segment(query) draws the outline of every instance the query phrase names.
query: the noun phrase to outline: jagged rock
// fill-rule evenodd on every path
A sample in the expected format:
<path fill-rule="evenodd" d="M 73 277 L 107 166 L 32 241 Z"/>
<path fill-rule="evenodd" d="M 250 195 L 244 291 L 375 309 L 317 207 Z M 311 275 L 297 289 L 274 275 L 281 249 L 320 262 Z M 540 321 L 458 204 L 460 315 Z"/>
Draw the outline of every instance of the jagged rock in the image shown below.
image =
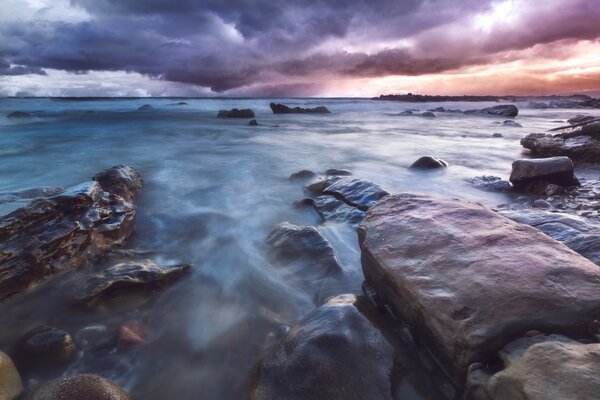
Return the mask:
<path fill-rule="evenodd" d="M 7 354 L 0 352 L 0 398 L 3 400 L 17 400 L 19 397 L 23 389 L 21 378 L 12 360 Z"/>
<path fill-rule="evenodd" d="M 584 400 L 596 398 L 600 392 L 600 343 L 583 344 L 560 335 L 525 337 L 506 345 L 500 354 L 505 368 L 494 374 L 486 374 L 484 379 L 479 382 L 479 389 L 472 397 L 476 400 L 502 400 L 507 399 L 538 400 L 557 399 Z"/>
<path fill-rule="evenodd" d="M 84 399 L 89 400 L 129 400 L 128 395 L 120 388 L 105 378 L 98 375 L 86 374 L 82 374 L 63 378 L 59 378 L 45 383 L 31 395 L 29 400 L 80 400 Z"/>
<path fill-rule="evenodd" d="M 303 113 L 311 113 L 324 114 L 328 114 L 331 112 L 324 106 L 320 106 L 313 108 L 306 108 L 296 107 L 292 108 L 282 104 L 271 103 L 270 106 L 274 114 L 280 114 Z"/>
<path fill-rule="evenodd" d="M 141 106 L 136 110 L 141 111 L 145 111 L 152 110 L 155 108 L 149 104 L 145 104 Z"/>
<path fill-rule="evenodd" d="M 484 176 L 486 175 L 467 179 L 467 181 L 471 183 L 475 187 L 482 190 L 494 192 L 508 192 L 512 191 L 512 187 L 508 181 L 503 180 L 499 177 L 493 176 Z"/>
<path fill-rule="evenodd" d="M 465 114 L 476 114 L 497 116 L 510 117 L 515 118 L 518 114 L 518 108 L 514 105 L 500 105 L 476 110 L 469 110 L 465 111 Z"/>
<path fill-rule="evenodd" d="M 323 194 L 331 195 L 351 206 L 363 211 L 367 209 L 383 198 L 389 195 L 389 193 L 376 184 L 367 180 L 349 177 L 337 179 L 323 190 Z"/>
<path fill-rule="evenodd" d="M 108 300 L 123 294 L 130 294 L 134 292 L 146 292 L 161 288 L 179 278 L 192 267 L 188 264 L 184 264 L 169 266 L 161 266 L 149 259 L 144 260 L 121 262 L 107 268 L 89 279 L 85 284 L 80 292 L 72 299 L 76 304 L 94 305 L 104 300 Z"/>
<path fill-rule="evenodd" d="M 409 168 L 414 169 L 433 169 L 444 168 L 448 166 L 448 164 L 446 161 L 430 156 L 423 156 L 416 160 Z"/>
<path fill-rule="evenodd" d="M 18 357 L 18 364 L 29 369 L 43 366 L 64 364 L 72 358 L 76 349 L 71 335 L 67 332 L 60 329 L 48 326 L 40 326 L 33 329 L 20 338 L 16 346 L 16 353 Z"/>
<path fill-rule="evenodd" d="M 394 313 L 412 327 L 415 335 L 421 339 L 458 382 L 463 382 L 469 365 L 477 361 L 485 362 L 508 341 L 532 329 L 549 330 L 579 335 L 592 320 L 600 317 L 600 267 L 536 229 L 510 220 L 476 203 L 419 195 L 404 194 L 387 197 L 370 209 L 358 230 L 365 278 Z"/>
<path fill-rule="evenodd" d="M 552 158 L 532 159 L 525 159 L 517 160 L 512 163 L 512 171 L 509 179 L 516 189 L 523 190 L 529 190 L 542 184 L 543 188 L 542 193 L 544 193 L 548 184 L 556 184 L 564 187 L 579 186 L 581 182 L 574 176 L 574 165 L 571 159 L 567 157 L 550 157 Z"/>
<path fill-rule="evenodd" d="M 248 125 L 251 126 L 257 126 L 259 125 L 257 121 L 254 119 L 250 121 L 249 121 Z"/>
<path fill-rule="evenodd" d="M 361 311 L 362 308 L 354 295 L 341 295 L 330 299 L 308 315 L 287 333 L 275 350 L 257 365 L 252 378 L 250 400 L 274 400 L 278 399 L 295 400 L 315 399 L 324 400 L 393 400 L 392 376 L 394 364 L 394 353 L 392 347 L 379 330 Z"/>
<path fill-rule="evenodd" d="M 218 113 L 218 117 L 221 118 L 254 118 L 255 114 L 253 110 L 249 109 L 239 109 L 235 108 L 231 110 L 220 110 Z"/>
<path fill-rule="evenodd" d="M 299 171 L 291 174 L 288 179 L 291 181 L 299 181 L 313 178 L 317 175 L 315 173 L 309 170 L 301 170 Z"/>
<path fill-rule="evenodd" d="M 512 120 L 506 120 L 504 121 L 503 121 L 502 125 L 506 127 L 517 127 L 521 128 L 522 126 L 522 125 Z"/>
<path fill-rule="evenodd" d="M 13 119 L 27 118 L 31 117 L 31 114 L 27 112 L 17 111 L 16 111 L 9 113 L 7 116 L 7 118 L 15 118 Z"/>
<path fill-rule="evenodd" d="M 345 169 L 341 169 L 331 168 L 332 169 L 327 169 L 324 174 L 328 176 L 351 176 L 352 174 L 353 173 L 349 170 Z"/>
<path fill-rule="evenodd" d="M 351 206 L 342 201 L 332 196 L 328 196 L 319 196 L 312 200 L 312 205 L 323 220 L 328 221 L 344 222 L 352 224 L 358 224 L 364 217 L 365 213 L 359 209 Z"/>
<path fill-rule="evenodd" d="M 68 268 L 78 267 L 116 247 L 123 244 L 132 232 L 136 209 L 131 201 L 135 198 L 135 193 L 141 186 L 141 177 L 135 169 L 129 167 L 117 166 L 98 174 L 93 181 L 74 186 L 55 196 L 37 199 L 30 204 L 0 218 L 0 300 L 23 290 L 50 274 Z"/>

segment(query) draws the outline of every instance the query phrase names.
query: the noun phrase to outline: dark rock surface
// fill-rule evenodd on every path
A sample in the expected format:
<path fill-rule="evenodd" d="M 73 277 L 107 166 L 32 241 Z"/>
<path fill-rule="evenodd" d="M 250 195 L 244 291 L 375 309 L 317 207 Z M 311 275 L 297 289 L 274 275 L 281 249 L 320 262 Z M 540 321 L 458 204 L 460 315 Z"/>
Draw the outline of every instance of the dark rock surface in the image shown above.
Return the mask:
<path fill-rule="evenodd" d="M 26 333 L 17 343 L 15 351 L 17 355 L 19 366 L 28 369 L 39 367 L 46 367 L 49 365 L 59 365 L 68 362 L 74 355 L 76 348 L 73 339 L 69 333 L 58 328 L 47 326 L 39 326 Z"/>
<path fill-rule="evenodd" d="M 347 177 L 335 180 L 331 185 L 327 186 L 323 192 L 324 194 L 333 196 L 349 205 L 358 209 L 364 211 L 389 194 L 378 185 L 370 181 L 357 178 Z"/>
<path fill-rule="evenodd" d="M 5 203 L 26 199 L 32 199 L 40 197 L 50 197 L 58 194 L 64 191 L 64 188 L 58 187 L 40 187 L 38 188 L 34 188 L 19 190 L 17 191 L 0 193 L 0 204 Z"/>
<path fill-rule="evenodd" d="M 253 110 L 249 109 L 241 109 L 233 108 L 235 109 L 227 110 L 221 110 L 219 111 L 217 116 L 220 118 L 254 118 L 255 114 Z"/>
<path fill-rule="evenodd" d="M 477 361 L 486 362 L 506 343 L 532 329 L 547 330 L 575 335 L 583 334 L 590 322 L 600 316 L 600 267 L 536 229 L 510 220 L 481 205 L 457 200 L 407 194 L 387 197 L 370 209 L 358 231 L 365 278 L 391 310 L 410 325 L 417 336 L 426 344 L 458 382 L 463 382 L 469 365 Z"/>
<path fill-rule="evenodd" d="M 562 156 L 563 157 L 555 157 L 535 159 L 525 159 L 517 160 L 512 163 L 512 171 L 509 179 L 516 189 L 526 189 L 532 186 L 539 186 L 540 183 L 544 182 L 544 192 L 547 184 L 554 184 L 566 187 L 575 186 L 579 186 L 581 182 L 574 176 L 574 164 L 570 158 Z"/>
<path fill-rule="evenodd" d="M 521 128 L 522 126 L 522 125 L 512 120 L 505 120 L 504 122 L 503 120 L 502 126 L 509 127 L 516 127 Z"/>
<path fill-rule="evenodd" d="M 301 181 L 313 178 L 317 175 L 315 173 L 309 170 L 304 169 L 297 172 L 291 174 L 288 179 L 291 181 Z"/>
<path fill-rule="evenodd" d="M 590 122 L 598 118 L 590 115 L 585 115 L 579 114 L 567 120 L 568 123 L 573 125 L 576 124 L 585 123 Z"/>
<path fill-rule="evenodd" d="M 68 268 L 76 268 L 118 246 L 123 244 L 132 232 L 135 215 L 135 207 L 132 202 L 141 186 L 141 177 L 135 169 L 123 166 L 116 166 L 95 176 L 95 180 L 72 187 L 55 196 L 37 199 L 28 205 L 0 218 L 0 300 L 23 290 L 52 273 Z"/>
<path fill-rule="evenodd" d="M 331 221 L 344 222 L 356 225 L 361 222 L 364 217 L 365 212 L 355 207 L 353 207 L 338 199 L 333 196 L 328 196 L 319 196 L 312 200 L 312 205 L 324 221 Z"/>
<path fill-rule="evenodd" d="M 351 176 L 352 174 L 353 173 L 349 170 L 345 169 L 341 169 L 331 168 L 332 169 L 327 169 L 324 173 L 325 175 L 330 176 Z"/>
<path fill-rule="evenodd" d="M 43 385 L 30 396 L 28 400 L 125 400 L 129 400 L 128 395 L 120 388 L 105 378 L 97 375 L 87 374 L 82 374 L 63 378 L 59 378 L 48 382 Z"/>
<path fill-rule="evenodd" d="M 514 105 L 500 105 L 476 110 L 469 110 L 465 111 L 465 114 L 475 114 L 497 116 L 510 117 L 515 118 L 518 114 L 518 108 Z"/>
<path fill-rule="evenodd" d="M 311 113 L 324 114 L 328 114 L 331 112 L 324 106 L 320 106 L 312 108 L 308 108 L 294 107 L 292 108 L 282 104 L 271 103 L 270 106 L 271 109 L 274 114 L 284 114 Z"/>
<path fill-rule="evenodd" d="M 481 176 L 467 179 L 473 186 L 482 190 L 494 192 L 508 192 L 512 191 L 512 187 L 508 181 L 503 180 L 499 177 L 493 176 Z"/>
<path fill-rule="evenodd" d="M 257 126 L 259 125 L 257 121 L 255 119 L 251 119 L 253 120 L 249 121 L 248 125 L 251 126 Z"/>
<path fill-rule="evenodd" d="M 426 111 L 421 114 L 422 117 L 435 118 L 436 116 L 433 112 L 429 111 Z"/>
<path fill-rule="evenodd" d="M 27 112 L 17 111 L 15 111 L 8 114 L 7 117 L 8 118 L 14 119 L 27 118 L 31 117 L 31 114 Z"/>
<path fill-rule="evenodd" d="M 411 164 L 409 168 L 414 169 L 432 169 L 445 168 L 449 165 L 446 161 L 430 156 L 423 156 L 418 159 L 412 164 Z"/>

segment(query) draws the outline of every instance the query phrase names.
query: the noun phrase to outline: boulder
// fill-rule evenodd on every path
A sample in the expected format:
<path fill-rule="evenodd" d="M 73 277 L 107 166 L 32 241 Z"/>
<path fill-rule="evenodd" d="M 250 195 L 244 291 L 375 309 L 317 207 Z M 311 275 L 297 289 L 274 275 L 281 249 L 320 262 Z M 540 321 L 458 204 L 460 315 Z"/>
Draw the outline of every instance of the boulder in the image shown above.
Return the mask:
<path fill-rule="evenodd" d="M 29 400 L 80 400 L 84 399 L 89 400 L 129 400 L 128 395 L 120 388 L 105 378 L 98 375 L 87 374 L 78 375 L 52 380 L 44 384 L 29 397 Z"/>
<path fill-rule="evenodd" d="M 539 102 L 529 102 L 528 105 L 529 108 L 534 109 L 545 109 L 549 108 L 549 105 L 547 103 Z"/>
<path fill-rule="evenodd" d="M 504 122 L 503 120 L 502 126 L 509 127 L 516 127 L 521 128 L 522 126 L 522 125 L 512 120 L 505 120 Z"/>
<path fill-rule="evenodd" d="M 540 336 L 520 338 L 506 346 L 501 353 L 504 369 L 482 380 L 477 394 L 472 397 L 476 400 L 501 400 L 508 399 L 531 400 L 563 399 L 576 400 L 584 400 L 596 398 L 600 392 L 600 343 L 594 343 L 584 344 L 560 335 Z M 474 370 L 472 374 L 480 371 Z"/>
<path fill-rule="evenodd" d="M 568 123 L 573 125 L 574 124 L 578 124 L 583 123 L 590 122 L 598 118 L 590 115 L 585 115 L 579 114 L 567 120 Z"/>
<path fill-rule="evenodd" d="M 359 209 L 351 206 L 342 201 L 332 196 L 323 195 L 325 196 L 318 196 L 312 201 L 312 205 L 314 208 L 324 221 L 332 221 L 356 224 L 360 223 L 364 217 L 365 213 Z"/>
<path fill-rule="evenodd" d="M 493 133 L 492 136 L 494 138 L 500 138 L 504 136 L 500 133 Z"/>
<path fill-rule="evenodd" d="M 349 170 L 345 169 L 341 169 L 331 168 L 332 169 L 327 169 L 324 173 L 325 175 L 330 176 L 351 176 L 352 174 L 353 173 Z"/>
<path fill-rule="evenodd" d="M 467 179 L 473 186 L 479 189 L 492 192 L 508 192 L 512 191 L 512 187 L 508 181 L 503 180 L 499 177 L 495 176 L 489 176 L 485 175 Z"/>
<path fill-rule="evenodd" d="M 0 300 L 22 291 L 48 275 L 60 270 L 79 267 L 125 242 L 133 230 L 136 209 L 132 202 L 136 193 L 141 187 L 141 177 L 135 169 L 122 166 L 116 166 L 99 174 L 91 181 L 72 187 L 57 195 L 34 200 L 28 205 L 0 218 Z"/>
<path fill-rule="evenodd" d="M 152 110 L 155 108 L 149 104 L 145 104 L 141 106 L 136 110 L 141 111 L 145 111 Z"/>
<path fill-rule="evenodd" d="M 465 111 L 465 114 L 475 114 L 497 116 L 508 117 L 515 118 L 518 114 L 518 108 L 514 105 L 500 105 L 476 110 L 469 110 Z"/>
<path fill-rule="evenodd" d="M 291 174 L 288 179 L 291 181 L 300 181 L 313 178 L 317 175 L 315 173 L 309 170 L 301 170 L 299 171 Z"/>
<path fill-rule="evenodd" d="M 73 302 L 79 304 L 94 305 L 105 300 L 109 300 L 124 294 L 132 294 L 136 292 L 150 292 L 163 287 L 179 278 L 192 267 L 188 264 L 184 264 L 169 266 L 160 266 L 150 259 L 144 260 L 121 262 L 109 267 L 87 280 L 80 291 L 73 297 Z"/>
<path fill-rule="evenodd" d="M 517 160 L 512 163 L 512 171 L 509 180 L 517 189 L 526 189 L 541 182 L 548 184 L 554 184 L 566 187 L 575 186 L 579 186 L 580 183 L 574 174 L 574 165 L 571 159 L 563 156 L 564 157 L 556 157 L 536 159 L 525 159 Z"/>
<path fill-rule="evenodd" d="M 17 400 L 19 397 L 23 389 L 21 378 L 13 362 L 7 354 L 0 352 L 0 399 L 5 400 Z"/>
<path fill-rule="evenodd" d="M 405 110 L 401 112 L 396 115 L 403 116 L 408 116 L 413 115 L 413 111 L 411 110 Z"/>
<path fill-rule="evenodd" d="M 31 117 L 31 114 L 27 112 L 17 111 L 16 111 L 9 113 L 7 116 L 7 118 L 16 119 L 27 118 Z"/>
<path fill-rule="evenodd" d="M 233 108 L 235 109 L 227 110 L 221 110 L 219 111 L 217 116 L 220 118 L 254 118 L 255 114 L 253 110 L 249 109 L 241 109 Z"/>
<path fill-rule="evenodd" d="M 392 347 L 379 330 L 361 311 L 359 300 L 353 295 L 341 295 L 330 299 L 307 316 L 289 331 L 273 352 L 258 364 L 252 378 L 250 400 L 274 400 L 278 399 L 295 400 L 393 400 L 392 375 L 394 368 L 394 353 Z"/>
<path fill-rule="evenodd" d="M 423 156 L 418 159 L 412 164 L 411 164 L 409 168 L 414 169 L 432 169 L 445 168 L 449 165 L 446 161 L 430 156 Z"/>
<path fill-rule="evenodd" d="M 423 117 L 431 118 L 435 118 L 436 116 L 433 112 L 429 111 L 425 112 L 420 115 Z"/>
<path fill-rule="evenodd" d="M 477 203 L 419 195 L 403 194 L 386 197 L 370 209 L 358 230 L 362 264 L 366 280 L 396 315 L 407 322 L 415 333 L 459 383 L 463 382 L 469 365 L 477 361 L 487 362 L 506 343 L 532 329 L 547 330 L 576 335 L 583 334 L 590 322 L 600 316 L 600 267 L 534 228 L 514 222 Z"/>
<path fill-rule="evenodd" d="M 349 177 L 336 179 L 332 184 L 325 187 L 323 194 L 329 195 L 333 196 L 347 204 L 360 210 L 364 211 L 389 194 L 378 185 L 370 181 L 362 179 Z"/>
<path fill-rule="evenodd" d="M 20 338 L 16 346 L 16 353 L 18 357 L 19 364 L 29 369 L 34 369 L 41 366 L 45 367 L 49 365 L 55 366 L 63 364 L 69 361 L 73 356 L 76 350 L 75 345 L 71 336 L 68 332 L 54 327 L 46 326 L 40 326 L 33 329 Z"/>
<path fill-rule="evenodd" d="M 259 125 L 257 121 L 255 120 L 257 119 L 251 119 L 253 120 L 249 121 L 248 125 L 251 126 L 257 126 Z"/>
<path fill-rule="evenodd" d="M 280 114 L 303 113 L 311 113 L 324 114 L 328 114 L 331 112 L 324 106 L 320 106 L 313 108 L 306 108 L 296 107 L 292 108 L 287 106 L 283 104 L 270 103 L 270 108 L 274 114 Z"/>

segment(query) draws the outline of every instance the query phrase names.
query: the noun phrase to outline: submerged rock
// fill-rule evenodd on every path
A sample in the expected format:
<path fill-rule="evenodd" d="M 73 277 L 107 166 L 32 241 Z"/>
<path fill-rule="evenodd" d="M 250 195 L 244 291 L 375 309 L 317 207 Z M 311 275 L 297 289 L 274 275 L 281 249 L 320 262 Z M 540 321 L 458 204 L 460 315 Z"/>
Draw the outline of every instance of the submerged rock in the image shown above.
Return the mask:
<path fill-rule="evenodd" d="M 518 108 L 514 105 L 500 105 L 476 110 L 469 110 L 465 111 L 465 114 L 476 114 L 497 116 L 510 117 L 516 117 L 518 114 Z"/>
<path fill-rule="evenodd" d="M 161 266 L 157 264 L 152 260 L 148 259 L 145 260 L 122 262 L 109 267 L 87 281 L 80 293 L 72 300 L 76 303 L 90 305 L 119 296 L 123 294 L 131 294 L 136 292 L 156 290 L 172 282 L 180 277 L 192 267 L 188 264 L 183 264 L 171 266 Z"/>
<path fill-rule="evenodd" d="M 468 183 L 469 182 L 475 187 L 482 190 L 494 192 L 508 192 L 512 191 L 512 187 L 508 181 L 503 180 L 499 177 L 493 176 L 481 176 L 467 179 Z"/>
<path fill-rule="evenodd" d="M 331 168 L 332 169 L 327 169 L 324 173 L 325 175 L 330 176 L 351 176 L 352 174 L 353 173 L 349 170 L 345 169 L 341 169 Z"/>
<path fill-rule="evenodd" d="M 433 112 L 429 111 L 425 112 L 421 114 L 422 117 L 435 118 L 436 116 Z"/>
<path fill-rule="evenodd" d="M 155 108 L 149 104 L 145 104 L 141 106 L 136 110 L 141 111 L 145 111 L 152 110 Z"/>
<path fill-rule="evenodd" d="M 416 169 L 432 169 L 445 168 L 449 165 L 446 161 L 430 156 L 423 156 L 416 160 L 409 168 Z"/>
<path fill-rule="evenodd" d="M 315 173 L 309 170 L 301 170 L 299 171 L 291 174 L 288 179 L 291 181 L 300 181 L 313 178 L 317 175 Z"/>
<path fill-rule="evenodd" d="M 327 114 L 331 112 L 324 106 L 320 106 L 313 108 L 306 108 L 296 107 L 292 108 L 282 104 L 271 103 L 270 106 L 271 109 L 274 114 L 279 114 L 302 113 L 308 113 Z"/>
<path fill-rule="evenodd" d="M 43 366 L 64 364 L 72 358 L 76 349 L 73 339 L 69 333 L 60 329 L 48 326 L 39 326 L 26 333 L 18 342 L 16 347 L 16 351 L 19 361 L 19 365 L 22 365 L 29 369 Z"/>
<path fill-rule="evenodd" d="M 25 289 L 50 274 L 68 268 L 76 268 L 118 246 L 123 244 L 132 232 L 135 218 L 135 207 L 132 202 L 141 186 L 141 177 L 134 168 L 122 166 L 116 166 L 97 175 L 94 180 L 70 188 L 55 196 L 37 199 L 30 204 L 0 218 L 0 300 Z"/>
<path fill-rule="evenodd" d="M 80 400 L 84 399 L 89 400 L 129 400 L 128 395 L 120 388 L 105 378 L 98 375 L 88 374 L 82 374 L 63 378 L 59 378 L 45 383 L 31 395 L 29 400 Z"/>
<path fill-rule="evenodd" d="M 4 400 L 17 400 L 19 397 L 23 389 L 21 378 L 11 358 L 6 354 L 0 351 L 0 398 Z"/>
<path fill-rule="evenodd" d="M 314 208 L 324 221 L 330 221 L 344 222 L 352 224 L 358 224 L 364 218 L 365 212 L 355 207 L 353 207 L 338 199 L 333 196 L 317 196 L 311 203 Z"/>
<path fill-rule="evenodd" d="M 598 119 L 598 117 L 596 117 L 589 115 L 585 115 L 579 114 L 567 120 L 568 123 L 573 125 L 574 124 L 586 123 Z"/>
<path fill-rule="evenodd" d="M 458 382 L 463 382 L 469 365 L 477 361 L 486 362 L 504 345 L 515 337 L 533 329 L 578 334 L 587 329 L 588 324 L 600 315 L 600 267 L 536 229 L 510 220 L 476 203 L 426 196 L 405 194 L 387 197 L 369 210 L 359 229 L 359 242 L 362 252 L 362 264 L 366 280 L 396 315 L 407 322 L 421 339 Z"/>
<path fill-rule="evenodd" d="M 34 188 L 19 190 L 17 191 L 0 193 L 0 204 L 5 203 L 26 199 L 32 199 L 40 197 L 50 197 L 58 194 L 64 191 L 66 189 L 59 187 L 40 187 L 38 188 Z"/>
<path fill-rule="evenodd" d="M 504 136 L 500 133 L 494 133 L 493 132 L 492 137 L 496 138 L 500 138 Z"/>
<path fill-rule="evenodd" d="M 517 160 L 512 163 L 512 171 L 509 180 L 517 189 L 525 189 L 537 186 L 541 183 L 544 183 L 543 192 L 548 184 L 554 184 L 566 187 L 575 186 L 579 186 L 581 182 L 574 176 L 574 165 L 571 159 L 567 157 L 550 157 L 552 158 L 532 159 L 525 159 Z"/>
<path fill-rule="evenodd" d="M 522 125 L 512 120 L 506 120 L 504 121 L 503 121 L 502 125 L 506 127 L 516 127 L 521 128 L 522 126 Z"/>
<path fill-rule="evenodd" d="M 16 111 L 9 113 L 7 116 L 7 118 L 16 119 L 23 118 L 27 118 L 31 117 L 31 114 L 27 112 L 17 111 Z"/>
<path fill-rule="evenodd" d="M 253 120 L 249 121 L 248 125 L 251 126 L 257 126 L 259 125 L 257 121 L 255 119 L 251 119 Z"/>
<path fill-rule="evenodd" d="M 393 400 L 392 375 L 394 368 L 394 349 L 381 333 L 360 310 L 359 301 L 354 295 L 341 295 L 330 299 L 308 315 L 287 333 L 276 349 L 256 366 L 251 385 L 250 400 L 274 400 L 278 399 L 295 400 L 315 399 L 324 400 Z"/>
<path fill-rule="evenodd" d="M 254 118 L 255 114 L 253 110 L 249 109 L 241 109 L 233 108 L 235 109 L 227 110 L 221 110 L 219 111 L 217 116 L 220 118 Z"/>
<path fill-rule="evenodd" d="M 122 325 L 119 329 L 117 337 L 117 349 L 120 351 L 125 351 L 133 347 L 139 346 L 147 343 L 146 332 L 144 326 L 139 322 L 135 321 Z"/>
<path fill-rule="evenodd" d="M 364 211 L 376 203 L 383 198 L 389 195 L 388 191 L 383 190 L 380 186 L 370 181 L 357 178 L 347 177 L 337 179 L 323 190 L 323 194 L 331 195 L 347 204 L 360 210 Z"/>

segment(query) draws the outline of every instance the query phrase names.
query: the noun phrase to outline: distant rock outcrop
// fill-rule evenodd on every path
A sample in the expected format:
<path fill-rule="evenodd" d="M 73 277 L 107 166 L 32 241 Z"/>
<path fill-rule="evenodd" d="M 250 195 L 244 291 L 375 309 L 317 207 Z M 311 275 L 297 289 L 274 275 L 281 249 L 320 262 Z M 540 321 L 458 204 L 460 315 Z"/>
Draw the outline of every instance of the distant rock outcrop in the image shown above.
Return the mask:
<path fill-rule="evenodd" d="M 518 108 L 514 105 L 499 105 L 497 106 L 489 107 L 481 109 L 469 110 L 465 111 L 465 114 L 469 114 L 490 115 L 492 116 L 515 117 L 518 115 Z"/>
<path fill-rule="evenodd" d="M 219 111 L 217 116 L 220 118 L 254 118 L 255 114 L 253 110 L 249 109 L 240 109 L 234 108 L 230 110 L 221 110 Z"/>
<path fill-rule="evenodd" d="M 327 114 L 331 112 L 324 106 L 320 106 L 313 108 L 307 108 L 295 107 L 291 108 L 283 104 L 270 103 L 270 107 L 274 114 L 302 114 L 306 113 Z"/>

